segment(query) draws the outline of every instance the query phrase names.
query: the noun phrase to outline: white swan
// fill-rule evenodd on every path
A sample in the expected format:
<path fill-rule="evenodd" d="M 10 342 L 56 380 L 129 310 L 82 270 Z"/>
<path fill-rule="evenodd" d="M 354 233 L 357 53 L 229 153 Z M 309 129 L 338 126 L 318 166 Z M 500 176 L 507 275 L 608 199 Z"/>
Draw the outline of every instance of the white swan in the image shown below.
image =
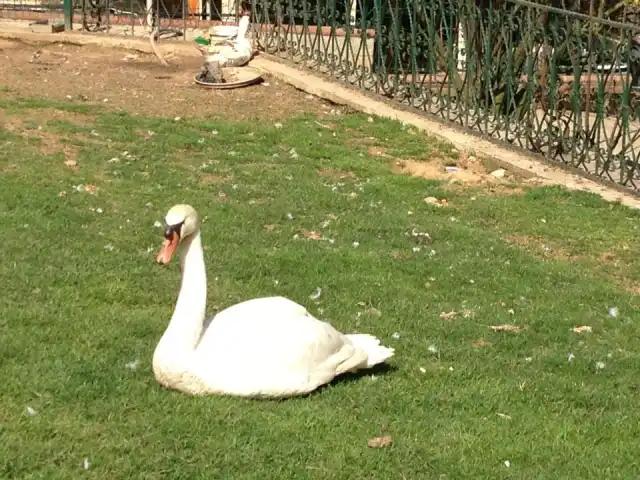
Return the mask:
<path fill-rule="evenodd" d="M 198 215 L 192 207 L 187 205 L 175 205 L 166 215 L 165 242 L 156 259 L 159 264 L 167 264 L 175 252 L 179 253 L 182 275 L 181 288 L 172 318 L 154 353 L 153 368 L 155 377 L 161 385 L 194 395 L 216 394 L 249 397 L 263 397 L 280 398 L 306 394 L 341 374 L 371 367 L 386 360 L 394 354 L 394 350 L 380 345 L 380 341 L 371 335 L 363 334 L 344 335 L 328 324 L 313 317 L 303 306 L 283 297 L 257 298 L 237 304 L 219 312 L 210 322 L 205 320 L 207 286 Z"/>
<path fill-rule="evenodd" d="M 218 63 L 220 67 L 240 67 L 246 65 L 251 59 L 253 55 L 253 49 L 251 40 L 247 38 L 247 35 L 250 24 L 250 19 L 249 14 L 245 13 L 240 20 L 237 33 L 234 40 L 212 45 L 208 48 L 205 57 L 205 62 L 214 62 Z"/>

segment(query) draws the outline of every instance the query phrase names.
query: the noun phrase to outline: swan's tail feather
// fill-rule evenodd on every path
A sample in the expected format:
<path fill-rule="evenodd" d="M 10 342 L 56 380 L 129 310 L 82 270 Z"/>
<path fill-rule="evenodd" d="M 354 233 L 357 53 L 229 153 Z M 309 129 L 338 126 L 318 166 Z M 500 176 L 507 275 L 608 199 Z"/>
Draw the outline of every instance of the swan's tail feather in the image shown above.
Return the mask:
<path fill-rule="evenodd" d="M 364 368 L 370 368 L 376 365 L 384 362 L 389 358 L 394 355 L 394 349 L 381 345 L 379 339 L 372 335 L 366 334 L 350 334 L 346 336 L 356 348 L 363 350 L 367 353 L 367 361 L 366 366 L 363 365 Z"/>

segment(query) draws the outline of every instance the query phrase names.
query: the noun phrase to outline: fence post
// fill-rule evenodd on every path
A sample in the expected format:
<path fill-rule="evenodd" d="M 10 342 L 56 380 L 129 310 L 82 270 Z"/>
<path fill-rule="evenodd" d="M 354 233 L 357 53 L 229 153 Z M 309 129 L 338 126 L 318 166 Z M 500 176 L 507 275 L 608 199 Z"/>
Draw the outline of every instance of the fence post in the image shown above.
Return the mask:
<path fill-rule="evenodd" d="M 73 0 L 64 0 L 63 5 L 65 30 L 72 30 L 73 28 L 72 23 L 73 25 Z"/>

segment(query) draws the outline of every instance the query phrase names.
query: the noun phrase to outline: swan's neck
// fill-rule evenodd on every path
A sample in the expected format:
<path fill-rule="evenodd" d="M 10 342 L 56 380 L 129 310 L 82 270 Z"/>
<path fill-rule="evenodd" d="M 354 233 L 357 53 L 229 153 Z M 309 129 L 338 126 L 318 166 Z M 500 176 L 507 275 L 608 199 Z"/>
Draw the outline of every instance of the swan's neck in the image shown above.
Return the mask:
<path fill-rule="evenodd" d="M 239 26 L 237 36 L 237 41 L 239 42 L 245 39 L 250 23 L 250 20 L 249 15 L 244 15 L 240 20 L 239 22 Z"/>
<path fill-rule="evenodd" d="M 156 353 L 162 355 L 165 359 L 170 358 L 176 362 L 181 363 L 192 354 L 200 337 L 205 315 L 207 290 L 206 274 L 200 233 L 199 231 L 191 237 L 186 239 L 180 251 L 180 260 L 182 276 L 180 291 L 173 315 L 165 332 L 158 346 Z"/>

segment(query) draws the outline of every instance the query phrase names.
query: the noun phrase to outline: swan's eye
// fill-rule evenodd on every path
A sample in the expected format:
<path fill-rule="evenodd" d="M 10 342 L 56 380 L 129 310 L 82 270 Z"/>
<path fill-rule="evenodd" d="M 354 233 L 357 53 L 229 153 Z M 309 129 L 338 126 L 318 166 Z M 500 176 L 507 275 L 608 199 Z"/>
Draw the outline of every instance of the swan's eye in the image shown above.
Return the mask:
<path fill-rule="evenodd" d="M 184 221 L 174 225 L 170 225 L 166 224 L 165 227 L 164 234 L 164 238 L 171 239 L 175 233 L 179 239 L 180 237 L 181 229 L 184 223 Z"/>

